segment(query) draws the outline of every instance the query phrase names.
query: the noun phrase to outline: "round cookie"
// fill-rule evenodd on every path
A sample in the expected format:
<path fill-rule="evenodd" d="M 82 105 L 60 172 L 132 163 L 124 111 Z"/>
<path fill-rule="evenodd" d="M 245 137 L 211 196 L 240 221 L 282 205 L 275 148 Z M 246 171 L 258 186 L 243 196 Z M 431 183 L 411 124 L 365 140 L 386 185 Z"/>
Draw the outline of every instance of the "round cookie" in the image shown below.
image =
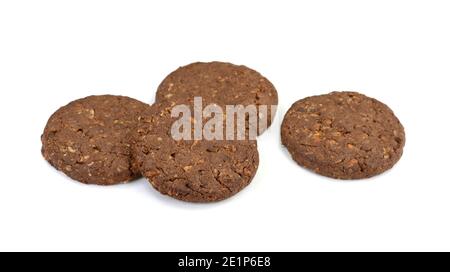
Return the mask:
<path fill-rule="evenodd" d="M 368 178 L 380 174 L 393 167 L 396 162 L 401 158 L 405 141 L 405 134 L 404 129 L 400 122 L 389 107 L 374 99 L 355 92 L 335 92 L 325 95 L 309 97 L 294 103 L 284 118 L 281 129 L 282 142 L 287 148 L 293 158 L 297 163 L 322 175 L 338 179 L 359 179 Z"/>
<path fill-rule="evenodd" d="M 278 106 L 278 95 L 276 90 L 272 83 L 256 71 L 244 66 L 240 66 L 229 63 L 217 62 L 204 63 L 198 62 L 180 68 L 173 72 L 164 79 L 158 88 L 156 96 L 156 102 L 168 101 L 179 104 L 192 102 L 194 97 L 203 97 L 203 105 L 216 104 L 222 107 L 229 105 L 244 105 L 242 106 L 254 105 L 258 107 L 258 135 L 270 126 L 275 115 L 276 109 L 271 106 Z M 263 105 L 267 106 L 267 111 L 260 107 Z"/>
<path fill-rule="evenodd" d="M 148 105 L 134 99 L 121 96 L 104 95 L 102 96 L 92 96 L 74 101 L 56 111 L 50 118 L 41 137 L 42 143 L 42 154 L 49 163 L 73 179 L 87 184 L 110 185 L 130 181 L 138 176 L 138 172 L 131 170 L 130 132 L 136 127 L 141 113 L 148 108 Z"/>
<path fill-rule="evenodd" d="M 147 178 L 154 188 L 161 193 L 183 201 L 204 203 L 220 201 L 235 195 L 249 184 L 256 173 L 259 162 L 259 158 L 256 141 L 245 140 L 241 141 L 215 140 L 194 140 L 186 139 L 176 140 L 172 137 L 171 128 L 173 124 L 179 118 L 171 118 L 173 103 L 162 103 L 151 106 L 143 115 L 134 137 L 133 145 L 134 168 L 138 170 Z"/>

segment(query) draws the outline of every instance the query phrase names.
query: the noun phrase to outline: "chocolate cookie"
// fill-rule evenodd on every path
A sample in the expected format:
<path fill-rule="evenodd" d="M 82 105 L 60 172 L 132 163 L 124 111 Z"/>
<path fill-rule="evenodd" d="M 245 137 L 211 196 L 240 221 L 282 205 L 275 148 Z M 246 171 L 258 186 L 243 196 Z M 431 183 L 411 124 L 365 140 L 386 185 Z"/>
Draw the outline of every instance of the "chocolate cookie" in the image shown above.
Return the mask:
<path fill-rule="evenodd" d="M 134 168 L 139 170 L 159 192 L 177 199 L 190 202 L 213 202 L 223 200 L 236 194 L 249 184 L 257 171 L 259 160 L 256 141 L 198 140 L 174 139 L 171 130 L 172 124 L 179 118 L 171 118 L 173 103 L 164 103 L 151 106 L 144 114 L 136 131 L 133 143 Z"/>
<path fill-rule="evenodd" d="M 355 92 L 334 92 L 329 94 L 306 98 L 295 103 L 286 114 L 281 129 L 282 143 L 286 146 L 293 158 L 297 163 L 322 175 L 339 179 L 357 179 L 368 178 L 379 174 L 393 167 L 396 162 L 401 158 L 405 141 L 405 133 L 403 127 L 390 108 L 376 100 Z"/>
<path fill-rule="evenodd" d="M 129 181 L 138 176 L 138 172 L 132 171 L 131 166 L 130 142 L 129 134 L 136 126 L 141 113 L 148 108 L 148 105 L 131 98 L 119 96 L 104 95 L 102 96 L 92 96 L 71 102 L 54 113 L 49 120 L 42 136 L 42 154 L 49 163 L 72 178 L 83 183 L 89 184 L 110 185 Z"/>
<path fill-rule="evenodd" d="M 245 106 L 254 105 L 257 107 L 259 120 L 257 125 L 258 129 L 257 134 L 261 134 L 264 130 L 270 126 L 275 115 L 276 108 L 271 109 L 278 104 L 278 96 L 275 87 L 264 77 L 259 73 L 247 67 L 234 65 L 229 63 L 215 62 L 208 63 L 194 63 L 180 68 L 173 72 L 163 80 L 157 91 L 156 98 L 156 102 L 168 101 L 178 103 L 192 102 L 194 97 L 203 97 L 203 105 L 216 104 L 224 108 L 227 105 L 241 105 Z M 266 109 L 259 106 L 266 106 Z"/>

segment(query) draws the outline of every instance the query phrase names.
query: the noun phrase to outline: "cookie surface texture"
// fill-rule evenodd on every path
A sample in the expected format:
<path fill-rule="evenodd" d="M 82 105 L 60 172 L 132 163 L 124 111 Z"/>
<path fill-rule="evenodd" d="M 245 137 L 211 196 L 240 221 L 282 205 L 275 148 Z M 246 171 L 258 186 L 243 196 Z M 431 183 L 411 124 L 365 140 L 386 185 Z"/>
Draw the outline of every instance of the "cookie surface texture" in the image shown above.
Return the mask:
<path fill-rule="evenodd" d="M 177 69 L 165 78 L 158 88 L 156 96 L 156 102 L 168 101 L 179 104 L 192 102 L 194 97 L 202 97 L 204 105 L 216 104 L 222 107 L 229 105 L 241 105 L 245 106 L 254 105 L 258 108 L 258 117 L 259 135 L 271 125 L 277 109 L 271 107 L 278 105 L 278 94 L 273 84 L 259 73 L 245 66 L 240 66 L 229 63 L 219 62 L 211 62 L 207 63 L 197 62 Z M 268 108 L 261 107 L 262 104 Z"/>
<path fill-rule="evenodd" d="M 87 184 L 110 185 L 130 181 L 137 177 L 138 173 L 131 170 L 130 137 L 129 133 L 136 127 L 141 112 L 147 109 L 148 105 L 134 99 L 121 96 L 105 95 L 101 96 L 92 96 L 74 101 L 56 111 L 50 118 L 41 137 L 42 143 L 42 154 L 49 163 L 73 179 Z"/>
<path fill-rule="evenodd" d="M 402 156 L 405 139 L 405 134 L 403 126 L 389 107 L 377 100 L 355 92 L 334 92 L 329 94 L 305 98 L 294 103 L 284 118 L 281 129 L 282 144 L 287 148 L 294 160 L 300 165 L 314 171 L 319 174 L 338 179 L 360 179 L 372 177 L 388 170 L 394 166 Z"/>
<path fill-rule="evenodd" d="M 154 188 L 161 193 L 182 201 L 202 203 L 221 201 L 234 195 L 246 187 L 251 181 L 255 175 L 259 164 L 259 158 L 256 141 L 242 140 L 210 140 L 174 139 L 171 132 L 171 128 L 176 118 L 171 117 L 171 104 L 167 103 L 155 104 L 145 112 L 136 133 L 133 148 L 135 167 L 147 178 Z"/>

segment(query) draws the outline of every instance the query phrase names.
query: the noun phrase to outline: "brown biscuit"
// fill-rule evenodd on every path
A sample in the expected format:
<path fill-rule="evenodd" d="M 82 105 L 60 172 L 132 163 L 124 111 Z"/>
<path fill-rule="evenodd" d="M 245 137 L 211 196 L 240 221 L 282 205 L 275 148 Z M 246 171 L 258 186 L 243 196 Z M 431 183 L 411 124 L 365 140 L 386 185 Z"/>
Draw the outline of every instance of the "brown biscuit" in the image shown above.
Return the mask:
<path fill-rule="evenodd" d="M 138 173 L 131 170 L 130 137 L 129 133 L 137 125 L 140 113 L 147 109 L 148 105 L 131 98 L 119 96 L 105 95 L 101 96 L 92 96 L 71 102 L 54 113 L 49 120 L 42 136 L 42 154 L 49 163 L 72 178 L 83 183 L 89 184 L 110 185 L 129 181 L 137 177 Z"/>
<path fill-rule="evenodd" d="M 183 201 L 194 202 L 213 202 L 223 200 L 236 194 L 249 184 L 256 173 L 259 162 L 259 158 L 256 141 L 198 140 L 174 140 L 171 133 L 172 124 L 179 118 L 171 118 L 172 103 L 162 103 L 151 106 L 144 114 L 136 131 L 133 143 L 134 168 L 139 170 L 160 193 Z"/>
<path fill-rule="evenodd" d="M 270 107 L 278 105 L 278 95 L 276 90 L 272 83 L 256 71 L 244 66 L 239 66 L 229 63 L 218 62 L 202 63 L 198 62 L 182 67 L 173 72 L 165 78 L 158 88 L 156 96 L 156 102 L 168 101 L 179 104 L 192 102 L 194 97 L 203 97 L 203 105 L 216 104 L 224 108 L 227 105 L 244 105 L 242 106 L 254 105 L 258 107 L 258 113 L 260 120 L 267 120 L 267 125 L 265 126 L 258 122 L 259 134 L 263 132 L 265 128 L 270 126 L 275 114 L 275 110 L 272 112 Z M 267 105 L 267 111 L 259 107 L 262 105 Z"/>
<path fill-rule="evenodd" d="M 403 127 L 390 108 L 378 101 L 358 93 L 350 92 L 334 92 L 326 95 L 309 97 L 294 103 L 285 116 L 281 129 L 282 142 L 287 148 L 297 163 L 322 175 L 339 179 L 357 179 L 368 178 L 380 174 L 393 167 L 396 162 L 401 158 L 405 141 L 405 133 Z"/>

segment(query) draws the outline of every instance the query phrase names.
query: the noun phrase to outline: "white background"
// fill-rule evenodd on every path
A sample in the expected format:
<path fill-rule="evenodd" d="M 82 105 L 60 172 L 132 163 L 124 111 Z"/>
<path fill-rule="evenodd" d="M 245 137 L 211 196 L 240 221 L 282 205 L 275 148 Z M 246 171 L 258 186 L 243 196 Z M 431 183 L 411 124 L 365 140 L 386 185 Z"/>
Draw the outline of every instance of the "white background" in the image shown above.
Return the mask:
<path fill-rule="evenodd" d="M 0 116 L 1 120 L 0 225 L 0 250 L 50 250 L 227 251 L 251 251 L 450 250 L 449 107 L 448 94 L 450 90 L 450 7 L 447 1 L 233 1 L 95 1 L 39 1 L 1 0 L 0 5 Z M 249 66 L 261 72 L 277 87 L 280 99 L 280 110 L 273 128 L 259 139 L 260 165 L 256 178 L 248 188 L 228 201 L 208 205 L 188 204 L 160 195 L 143 179 L 131 184 L 111 187 L 87 186 L 71 180 L 50 167 L 40 155 L 40 136 L 48 118 L 56 109 L 72 100 L 94 94 L 112 93 L 126 95 L 151 103 L 158 84 L 171 71 L 191 61 L 226 61 Z M 393 170 L 370 180 L 347 182 L 337 181 L 316 175 L 297 166 L 280 144 L 279 127 L 282 116 L 292 103 L 301 98 L 336 90 L 359 91 L 387 103 L 396 113 L 406 128 L 407 144 L 403 158 Z"/>

